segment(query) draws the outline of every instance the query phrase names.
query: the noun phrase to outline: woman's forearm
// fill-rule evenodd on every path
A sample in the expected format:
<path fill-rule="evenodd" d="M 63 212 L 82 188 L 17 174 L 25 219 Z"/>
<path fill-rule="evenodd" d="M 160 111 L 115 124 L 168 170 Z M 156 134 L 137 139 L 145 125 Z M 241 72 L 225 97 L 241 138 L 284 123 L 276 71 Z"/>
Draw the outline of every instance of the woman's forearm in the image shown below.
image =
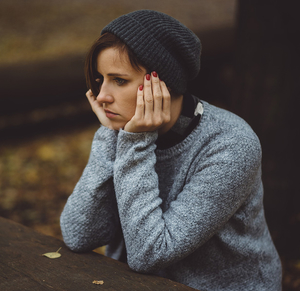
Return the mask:
<path fill-rule="evenodd" d="M 87 165 L 73 192 L 68 199 L 60 218 L 63 237 L 66 244 L 71 249 L 75 251 L 88 251 L 105 244 L 109 243 L 113 236 L 117 226 L 118 220 L 113 183 L 113 165 L 115 157 L 115 147 L 117 135 L 115 131 L 109 129 L 102 126 L 96 133 L 92 145 L 91 154 Z"/>
<path fill-rule="evenodd" d="M 123 131 L 119 134 L 116 160 L 114 166 L 114 183 L 121 224 L 126 245 L 129 266 L 136 271 L 145 272 L 151 272 L 155 270 L 162 269 L 186 257 L 202 245 L 224 225 L 237 210 L 249 194 L 245 189 L 256 179 L 260 177 L 259 167 L 260 163 L 260 149 L 256 141 L 245 139 L 228 140 L 227 144 L 220 145 L 215 144 L 214 153 L 202 158 L 206 161 L 204 167 L 199 161 L 185 185 L 176 195 L 177 199 L 172 202 L 168 210 L 163 213 L 160 195 L 158 175 L 155 170 L 156 160 L 154 139 L 154 133 L 129 134 Z M 249 159 L 249 163 L 245 165 L 243 158 L 246 155 Z M 188 167 L 189 165 L 178 165 L 178 167 Z M 187 168 L 184 172 L 189 172 Z"/>

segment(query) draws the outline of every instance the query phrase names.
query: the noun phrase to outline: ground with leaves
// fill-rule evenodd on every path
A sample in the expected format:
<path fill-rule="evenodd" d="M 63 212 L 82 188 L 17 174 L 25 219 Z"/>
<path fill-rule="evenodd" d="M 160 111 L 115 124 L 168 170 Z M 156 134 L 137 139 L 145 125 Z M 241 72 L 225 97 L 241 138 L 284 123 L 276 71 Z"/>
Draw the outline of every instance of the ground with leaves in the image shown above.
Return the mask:
<path fill-rule="evenodd" d="M 49 235 L 60 237 L 59 216 L 66 201 L 80 176 L 88 158 L 92 138 L 95 131 L 95 125 L 83 130 L 38 137 L 28 141 L 21 141 L 16 144 L 0 145 L 0 215 L 21 223 Z"/>

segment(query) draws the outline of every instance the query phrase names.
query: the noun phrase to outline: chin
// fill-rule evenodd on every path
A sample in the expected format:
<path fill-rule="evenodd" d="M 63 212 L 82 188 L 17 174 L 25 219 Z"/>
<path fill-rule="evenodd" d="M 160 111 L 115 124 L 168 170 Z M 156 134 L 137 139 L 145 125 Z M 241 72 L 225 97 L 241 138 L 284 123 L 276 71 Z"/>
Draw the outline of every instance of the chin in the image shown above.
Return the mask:
<path fill-rule="evenodd" d="M 111 127 L 115 130 L 119 131 L 119 130 L 124 128 L 125 126 L 125 124 L 121 124 L 115 125 L 117 124 L 112 124 L 112 126 Z"/>

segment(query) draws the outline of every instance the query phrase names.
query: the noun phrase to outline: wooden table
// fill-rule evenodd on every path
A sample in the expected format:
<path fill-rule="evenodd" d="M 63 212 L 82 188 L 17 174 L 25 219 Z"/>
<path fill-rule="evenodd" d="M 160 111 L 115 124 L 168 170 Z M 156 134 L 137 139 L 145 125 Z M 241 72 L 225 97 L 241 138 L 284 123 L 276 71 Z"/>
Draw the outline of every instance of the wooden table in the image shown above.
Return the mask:
<path fill-rule="evenodd" d="M 74 291 L 78 290 L 82 291 L 93 290 L 127 290 L 134 291 L 151 290 L 158 291 L 162 290 L 167 291 L 191 291 L 196 289 L 194 289 L 170 280 L 155 276 L 136 273 L 129 269 L 128 265 L 93 252 L 81 254 L 71 252 L 64 244 L 61 240 L 39 233 L 29 228 L 0 217 L 0 291 L 19 291 L 28 290 L 32 291 L 55 290 L 70 290 Z M 51 259 L 41 255 L 45 253 L 57 251 L 61 246 L 61 258 Z M 99 281 L 104 284 L 93 284 L 94 280 Z"/>

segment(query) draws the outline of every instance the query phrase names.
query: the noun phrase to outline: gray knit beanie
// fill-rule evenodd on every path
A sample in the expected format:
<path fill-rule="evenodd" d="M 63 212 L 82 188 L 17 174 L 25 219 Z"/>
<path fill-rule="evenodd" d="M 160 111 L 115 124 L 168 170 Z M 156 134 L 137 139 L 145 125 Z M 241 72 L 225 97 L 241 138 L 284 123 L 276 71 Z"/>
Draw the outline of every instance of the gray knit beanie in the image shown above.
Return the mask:
<path fill-rule="evenodd" d="M 101 34 L 109 32 L 120 38 L 133 52 L 141 62 L 151 71 L 156 71 L 161 79 L 177 94 L 182 94 L 186 92 L 188 81 L 194 79 L 197 75 L 200 69 L 200 60 L 201 46 L 199 38 L 189 29 L 177 20 L 163 13 L 150 10 L 138 10 L 121 16 L 110 23 L 102 30 Z"/>

